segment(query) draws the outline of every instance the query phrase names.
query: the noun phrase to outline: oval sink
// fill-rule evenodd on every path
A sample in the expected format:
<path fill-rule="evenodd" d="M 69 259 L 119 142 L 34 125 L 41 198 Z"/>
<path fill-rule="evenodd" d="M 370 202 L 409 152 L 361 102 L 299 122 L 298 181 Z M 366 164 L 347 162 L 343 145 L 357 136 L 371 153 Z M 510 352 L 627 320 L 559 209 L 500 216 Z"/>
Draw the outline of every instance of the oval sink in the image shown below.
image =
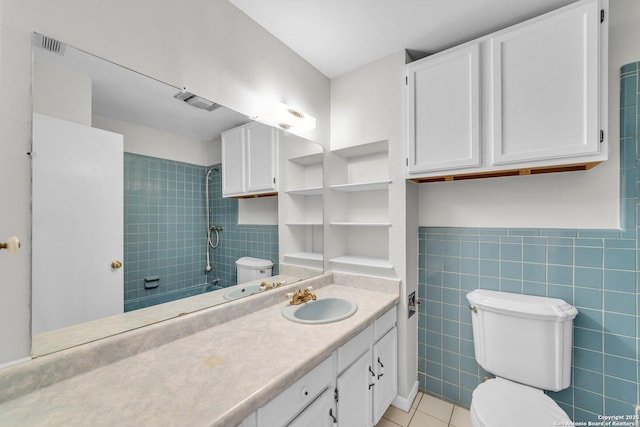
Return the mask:
<path fill-rule="evenodd" d="M 223 298 L 227 300 L 233 300 L 254 294 L 260 292 L 259 288 L 261 284 L 257 283 L 252 284 L 245 285 L 237 285 L 223 294 Z"/>
<path fill-rule="evenodd" d="M 357 309 L 357 304 L 350 299 L 339 297 L 320 297 L 316 300 L 307 302 L 299 305 L 287 305 L 282 310 L 282 315 L 287 319 L 298 323 L 313 324 L 331 323 L 345 319 L 356 313 Z"/>

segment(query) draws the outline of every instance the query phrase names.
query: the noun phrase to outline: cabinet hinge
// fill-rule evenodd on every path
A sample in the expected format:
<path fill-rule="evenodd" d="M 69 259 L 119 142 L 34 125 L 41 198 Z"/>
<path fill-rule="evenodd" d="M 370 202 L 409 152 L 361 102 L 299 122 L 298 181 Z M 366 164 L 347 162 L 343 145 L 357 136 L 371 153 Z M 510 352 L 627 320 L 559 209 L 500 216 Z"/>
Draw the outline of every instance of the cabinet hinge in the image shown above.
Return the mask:
<path fill-rule="evenodd" d="M 406 166 L 408 166 L 408 158 L 406 158 Z"/>
<path fill-rule="evenodd" d="M 337 388 L 337 386 L 334 390 L 334 398 L 335 402 L 338 402 L 339 400 L 339 392 Z"/>
<path fill-rule="evenodd" d="M 408 85 L 408 76 L 405 76 L 405 85 Z"/>
<path fill-rule="evenodd" d="M 276 183 L 276 179 L 274 176 L 273 181 L 274 185 Z"/>
<path fill-rule="evenodd" d="M 600 23 L 603 23 L 605 18 L 605 13 L 604 9 L 601 9 L 600 14 Z"/>
<path fill-rule="evenodd" d="M 604 139 L 604 131 L 602 130 L 600 130 L 600 143 L 603 143 Z"/>

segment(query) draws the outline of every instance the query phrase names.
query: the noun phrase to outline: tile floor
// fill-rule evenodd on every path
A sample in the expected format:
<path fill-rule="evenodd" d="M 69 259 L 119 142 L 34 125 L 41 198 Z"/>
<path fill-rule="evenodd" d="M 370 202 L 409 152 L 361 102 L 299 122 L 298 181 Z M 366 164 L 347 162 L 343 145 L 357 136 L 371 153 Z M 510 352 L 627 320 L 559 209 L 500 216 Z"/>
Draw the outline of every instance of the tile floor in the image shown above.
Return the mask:
<path fill-rule="evenodd" d="M 469 410 L 453 404 L 419 392 L 414 401 L 411 409 L 408 413 L 392 406 L 388 409 L 376 427 L 471 427 L 469 415 Z"/>

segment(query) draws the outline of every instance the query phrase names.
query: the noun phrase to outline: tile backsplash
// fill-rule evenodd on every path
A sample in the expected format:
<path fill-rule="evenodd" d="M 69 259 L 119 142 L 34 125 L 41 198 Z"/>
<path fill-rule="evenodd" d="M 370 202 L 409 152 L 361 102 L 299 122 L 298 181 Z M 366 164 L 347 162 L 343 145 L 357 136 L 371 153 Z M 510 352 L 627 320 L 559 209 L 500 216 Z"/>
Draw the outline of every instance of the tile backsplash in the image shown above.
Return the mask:
<path fill-rule="evenodd" d="M 576 421 L 598 421 L 598 415 L 634 415 L 635 405 L 639 403 L 640 297 L 638 293 L 638 248 L 640 244 L 638 214 L 638 125 L 640 121 L 638 79 L 640 63 L 632 63 L 621 69 L 620 178 L 621 230 L 474 228 L 452 228 L 420 227 L 419 232 L 419 294 L 422 301 L 419 312 L 418 346 L 419 378 L 420 388 L 428 393 L 469 407 L 473 390 L 487 373 L 475 362 L 470 312 L 465 295 L 475 288 L 561 298 L 577 307 L 579 314 L 574 323 L 574 339 L 572 373 L 572 385 L 564 391 L 547 393 Z"/>

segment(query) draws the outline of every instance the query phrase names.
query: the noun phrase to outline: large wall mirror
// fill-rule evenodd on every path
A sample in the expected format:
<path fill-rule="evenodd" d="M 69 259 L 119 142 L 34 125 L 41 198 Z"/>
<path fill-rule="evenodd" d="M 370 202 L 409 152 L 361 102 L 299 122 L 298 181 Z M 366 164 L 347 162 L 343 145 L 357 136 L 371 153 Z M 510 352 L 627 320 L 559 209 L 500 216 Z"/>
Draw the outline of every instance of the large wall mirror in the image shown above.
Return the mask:
<path fill-rule="evenodd" d="M 222 136 L 224 132 L 252 123 L 250 118 L 179 88 L 154 79 L 38 34 L 33 35 L 33 131 L 32 168 L 33 196 L 32 309 L 32 356 L 40 356 L 266 290 L 258 285 L 263 281 L 270 285 L 292 282 L 319 272 L 317 268 L 292 267 L 281 264 L 278 223 L 282 222 L 283 194 L 258 198 L 223 198 L 223 173 L 235 169 L 222 160 Z M 291 158 L 322 156 L 322 146 L 277 129 L 277 165 Z M 247 256 L 260 277 L 271 267 L 271 276 L 238 285 L 236 261 Z M 320 252 L 321 231 L 314 244 L 299 251 Z M 287 244 L 295 249 L 295 235 L 301 233 L 294 226 Z M 284 171 L 277 176 L 287 179 Z"/>

